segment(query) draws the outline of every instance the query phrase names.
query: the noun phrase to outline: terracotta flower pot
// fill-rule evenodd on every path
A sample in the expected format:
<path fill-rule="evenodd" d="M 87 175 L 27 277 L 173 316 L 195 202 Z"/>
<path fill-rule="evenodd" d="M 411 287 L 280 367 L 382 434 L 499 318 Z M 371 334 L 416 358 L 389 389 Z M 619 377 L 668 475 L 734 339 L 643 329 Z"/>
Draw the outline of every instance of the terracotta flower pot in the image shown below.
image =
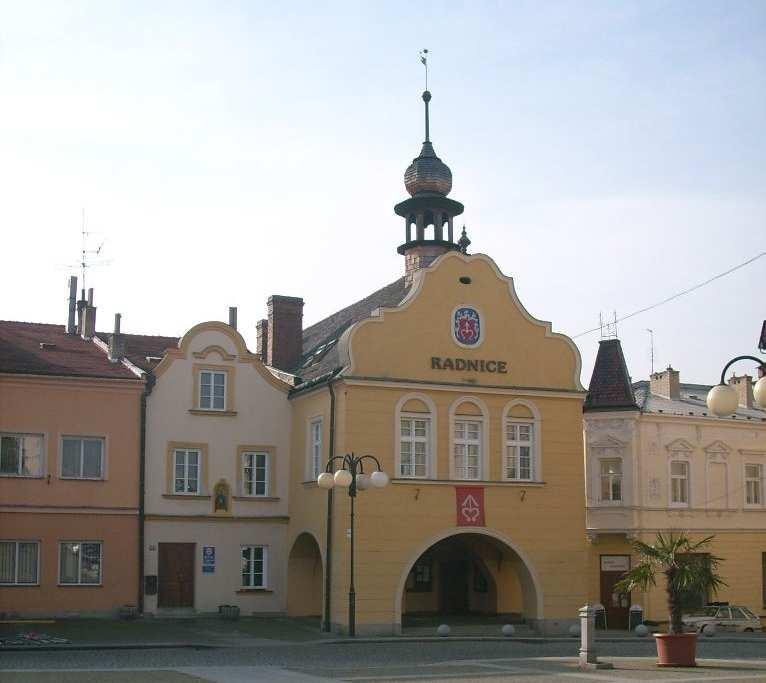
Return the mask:
<path fill-rule="evenodd" d="M 696 666 L 695 656 L 696 652 L 697 633 L 672 634 L 656 633 L 654 635 L 656 642 L 658 657 L 658 666 L 667 667 L 692 667 Z"/>

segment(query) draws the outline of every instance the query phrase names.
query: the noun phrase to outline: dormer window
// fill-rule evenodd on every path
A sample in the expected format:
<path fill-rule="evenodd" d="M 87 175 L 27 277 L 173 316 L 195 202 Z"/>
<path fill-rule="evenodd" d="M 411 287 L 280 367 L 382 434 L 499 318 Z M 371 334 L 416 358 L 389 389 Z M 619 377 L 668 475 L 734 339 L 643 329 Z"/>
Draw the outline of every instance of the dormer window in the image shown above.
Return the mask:
<path fill-rule="evenodd" d="M 217 410 L 222 411 L 226 410 L 226 372 L 221 371 L 204 370 L 200 372 L 199 393 L 199 408 L 203 410 Z"/>

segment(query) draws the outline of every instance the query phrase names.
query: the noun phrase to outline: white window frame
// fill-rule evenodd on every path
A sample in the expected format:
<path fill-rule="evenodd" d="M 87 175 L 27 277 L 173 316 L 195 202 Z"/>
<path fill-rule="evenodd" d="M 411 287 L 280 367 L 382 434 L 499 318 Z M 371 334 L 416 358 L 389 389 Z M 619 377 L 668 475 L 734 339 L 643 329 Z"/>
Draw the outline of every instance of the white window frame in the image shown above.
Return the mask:
<path fill-rule="evenodd" d="M 270 496 L 270 480 L 271 468 L 270 455 L 267 451 L 251 450 L 249 451 L 243 451 L 240 456 L 241 477 L 242 485 L 241 495 L 245 497 L 260 498 Z M 246 467 L 245 462 L 246 458 L 252 456 L 253 458 L 253 463 L 252 470 L 254 475 L 257 470 L 256 462 L 257 456 L 264 456 L 264 493 L 255 493 L 257 482 L 256 478 L 252 478 L 253 492 L 248 493 L 246 489 L 248 481 L 246 475 Z"/>
<path fill-rule="evenodd" d="M 189 496 L 200 495 L 202 491 L 201 481 L 202 467 L 202 450 L 198 448 L 188 448 L 181 447 L 173 449 L 172 464 L 172 488 L 171 490 L 173 495 L 187 495 Z M 187 491 L 189 478 L 188 473 L 189 466 L 188 459 L 189 453 L 196 453 L 197 457 L 197 489 L 194 491 Z M 176 481 L 179 477 L 176 476 L 177 457 L 179 453 L 184 453 L 184 491 L 176 491 Z"/>
<path fill-rule="evenodd" d="M 103 541 L 97 540 L 63 540 L 58 542 L 58 586 L 103 586 L 103 559 L 104 555 L 103 548 Z M 73 545 L 76 544 L 82 546 L 82 544 L 94 544 L 99 546 L 99 578 L 98 582 L 82 582 L 82 567 L 83 555 L 80 548 L 77 576 L 77 582 L 66 582 L 62 581 L 62 547 L 65 545 Z"/>
<path fill-rule="evenodd" d="M 598 458 L 598 499 L 601 504 L 608 505 L 624 505 L 625 480 L 624 462 L 622 457 L 616 456 L 604 456 Z M 619 463 L 620 470 L 619 475 L 604 474 L 602 468 L 604 464 L 614 462 Z M 620 483 L 620 498 L 616 499 L 612 497 L 612 483 L 615 478 L 618 478 Z M 602 485 L 604 476 L 609 476 L 609 498 L 604 498 Z"/>
<path fill-rule="evenodd" d="M 459 481 L 487 481 L 489 473 L 488 445 L 490 435 L 488 430 L 489 418 L 489 412 L 485 403 L 474 396 L 462 396 L 454 400 L 449 411 L 449 467 L 451 479 Z M 457 421 L 471 421 L 480 423 L 479 456 L 479 475 L 477 479 L 466 479 L 457 476 L 457 470 L 455 462 L 455 447 L 456 443 L 455 432 L 455 425 Z M 471 404 L 479 409 L 480 414 L 463 414 L 456 411 L 466 404 Z"/>
<path fill-rule="evenodd" d="M 398 450 L 399 456 L 396 477 L 404 479 L 425 479 L 429 478 L 430 471 L 431 451 L 431 422 L 429 413 L 403 413 L 399 412 Z M 423 443 L 425 451 L 424 473 L 421 475 L 415 474 L 415 443 Z M 410 465 L 412 468 L 412 474 L 405 474 L 402 470 L 404 466 L 402 458 L 402 445 L 404 441 L 410 443 Z M 425 435 L 421 437 L 417 437 L 414 432 L 414 421 L 421 421 L 425 423 Z M 403 420 L 407 420 L 411 423 L 410 428 L 410 436 L 404 436 L 401 432 L 401 425 Z"/>
<path fill-rule="evenodd" d="M 542 420 L 537 406 L 532 402 L 522 399 L 515 399 L 506 404 L 502 414 L 500 440 L 502 446 L 500 457 L 501 480 L 505 481 L 525 483 L 542 481 L 541 429 Z M 508 478 L 506 468 L 508 447 L 520 445 L 519 443 L 509 441 L 507 437 L 507 426 L 512 423 L 530 424 L 532 436 L 530 455 L 530 479 Z M 531 417 L 516 417 L 511 415 L 512 409 L 519 406 L 524 407 L 531 413 Z M 529 445 L 524 441 L 521 445 Z"/>
<path fill-rule="evenodd" d="M 325 470 L 324 455 L 324 445 L 323 441 L 324 433 L 324 420 L 323 416 L 314 416 L 307 421 L 307 441 L 306 480 L 316 482 L 319 475 Z M 318 427 L 318 439 L 316 439 L 315 427 Z"/>
<path fill-rule="evenodd" d="M 239 575 L 240 587 L 245 590 L 250 589 L 267 589 L 268 585 L 268 546 L 260 544 L 242 544 L 240 547 L 240 568 Z M 243 552 L 247 548 L 260 548 L 262 552 L 263 576 L 261 585 L 249 585 L 244 583 L 242 570 Z M 249 576 L 252 578 L 253 573 L 251 572 Z"/>
<path fill-rule="evenodd" d="M 106 436 L 91 435 L 63 434 L 60 439 L 59 477 L 62 479 L 71 480 L 101 481 L 106 480 Z M 82 476 L 84 461 L 85 441 L 91 441 L 100 442 L 101 446 L 101 461 L 100 466 L 101 472 L 101 476 L 97 477 L 90 477 Z M 64 475 L 64 442 L 67 440 L 80 440 L 79 469 L 80 475 L 76 476 L 68 475 Z"/>
<path fill-rule="evenodd" d="M 438 433 L 437 426 L 437 408 L 431 396 L 415 392 L 402 395 L 396 405 L 394 413 L 393 433 L 395 448 L 395 478 L 410 479 L 431 479 L 436 477 L 437 467 L 436 457 L 437 457 L 436 437 Z M 410 419 L 424 419 L 428 421 L 427 432 L 426 457 L 426 472 L 425 476 L 402 475 L 401 445 L 402 441 L 401 432 L 401 418 Z M 427 410 L 423 412 L 411 411 L 403 412 L 403 408 L 409 401 L 417 401 L 423 404 Z"/>
<path fill-rule="evenodd" d="M 0 539 L 0 544 L 5 543 L 11 543 L 15 544 L 14 551 L 14 580 L 9 582 L 0 581 L 0 586 L 40 586 L 41 544 L 39 540 L 11 539 Z M 35 545 L 37 549 L 35 572 L 35 580 L 32 582 L 21 582 L 18 580 L 19 568 L 19 544 L 28 544 Z"/>
<path fill-rule="evenodd" d="M 452 463 L 455 479 L 465 481 L 483 481 L 482 455 L 484 436 L 484 425 L 482 420 L 478 416 L 462 415 L 456 415 L 452 421 Z M 476 466 L 477 472 L 475 477 L 468 476 L 468 450 L 470 446 L 476 446 Z M 464 446 L 466 462 L 464 469 L 466 470 L 465 476 L 458 475 L 457 454 L 457 446 Z M 478 426 L 477 432 L 478 434 L 478 439 L 471 439 L 468 435 L 468 424 L 474 424 Z M 458 423 L 464 424 L 465 437 L 459 438 L 455 434 Z"/>
<path fill-rule="evenodd" d="M 7 438 L 22 439 L 21 452 L 21 457 L 19 460 L 19 470 L 15 473 L 10 473 L 0 472 L 0 477 L 29 478 L 41 478 L 45 476 L 46 464 L 46 440 L 44 434 L 34 433 L 10 432 L 0 432 L 0 439 Z M 23 439 L 28 437 L 36 437 L 40 439 L 40 459 L 39 472 L 36 474 L 23 474 L 24 456 Z"/>
<path fill-rule="evenodd" d="M 762 463 L 745 462 L 743 467 L 744 489 L 744 503 L 747 508 L 759 508 L 764 506 L 764 487 L 763 472 L 764 468 Z M 749 502 L 748 497 L 750 490 L 749 484 L 755 482 L 755 491 L 758 497 L 757 502 Z M 748 477 L 747 470 L 748 466 L 757 468 L 758 478 Z"/>
<path fill-rule="evenodd" d="M 691 505 L 691 464 L 689 459 L 676 457 L 671 457 L 668 463 L 668 503 L 669 507 L 678 508 L 689 508 Z M 673 463 L 681 463 L 685 465 L 686 469 L 686 494 L 687 500 L 684 502 L 677 502 L 673 500 L 673 483 L 675 479 L 684 479 L 684 477 L 673 475 L 672 470 Z"/>
<path fill-rule="evenodd" d="M 536 480 L 536 459 L 535 455 L 537 438 L 535 432 L 535 424 L 533 420 L 522 418 L 506 418 L 505 422 L 504 437 L 504 444 L 502 456 L 502 475 L 504 480 L 509 481 L 531 482 Z M 519 427 L 528 425 L 530 433 L 530 438 L 527 442 L 522 440 L 517 436 L 516 440 L 508 437 L 508 430 L 511 425 L 515 426 L 518 434 Z M 529 477 L 521 477 L 521 457 L 520 450 L 523 446 L 529 449 Z M 510 460 L 509 451 L 510 447 L 517 449 L 514 458 L 516 468 L 518 475 L 513 477 L 508 475 L 508 465 Z"/>
<path fill-rule="evenodd" d="M 222 412 L 227 410 L 227 392 L 228 374 L 225 370 L 199 369 L 198 405 L 200 410 Z M 215 378 L 218 374 L 223 377 L 223 403 L 222 407 L 214 407 L 215 399 Z M 203 406 L 202 399 L 203 374 L 209 374 L 211 378 L 210 385 L 211 389 L 209 406 Z"/>

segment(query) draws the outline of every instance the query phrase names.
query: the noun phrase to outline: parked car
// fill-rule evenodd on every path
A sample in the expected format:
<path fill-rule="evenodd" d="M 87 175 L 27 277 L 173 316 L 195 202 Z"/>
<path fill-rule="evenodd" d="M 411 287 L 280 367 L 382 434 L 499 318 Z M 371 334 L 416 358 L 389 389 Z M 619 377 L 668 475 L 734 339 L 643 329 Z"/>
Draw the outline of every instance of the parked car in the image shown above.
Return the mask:
<path fill-rule="evenodd" d="M 760 632 L 762 629 L 759 617 L 746 607 L 733 605 L 711 605 L 682 617 L 685 630 L 701 632 L 706 625 L 714 624 L 718 630 L 726 632 Z"/>

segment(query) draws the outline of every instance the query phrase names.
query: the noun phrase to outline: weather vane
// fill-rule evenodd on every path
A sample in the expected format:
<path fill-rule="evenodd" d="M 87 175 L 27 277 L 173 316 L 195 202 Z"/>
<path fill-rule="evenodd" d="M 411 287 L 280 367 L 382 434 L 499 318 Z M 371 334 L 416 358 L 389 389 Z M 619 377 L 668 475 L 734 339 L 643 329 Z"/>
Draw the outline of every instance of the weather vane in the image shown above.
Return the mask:
<path fill-rule="evenodd" d="M 427 59 L 429 51 L 428 49 L 422 49 L 419 54 L 421 63 L 424 65 L 425 71 L 425 90 L 428 90 L 428 66 Z"/>

